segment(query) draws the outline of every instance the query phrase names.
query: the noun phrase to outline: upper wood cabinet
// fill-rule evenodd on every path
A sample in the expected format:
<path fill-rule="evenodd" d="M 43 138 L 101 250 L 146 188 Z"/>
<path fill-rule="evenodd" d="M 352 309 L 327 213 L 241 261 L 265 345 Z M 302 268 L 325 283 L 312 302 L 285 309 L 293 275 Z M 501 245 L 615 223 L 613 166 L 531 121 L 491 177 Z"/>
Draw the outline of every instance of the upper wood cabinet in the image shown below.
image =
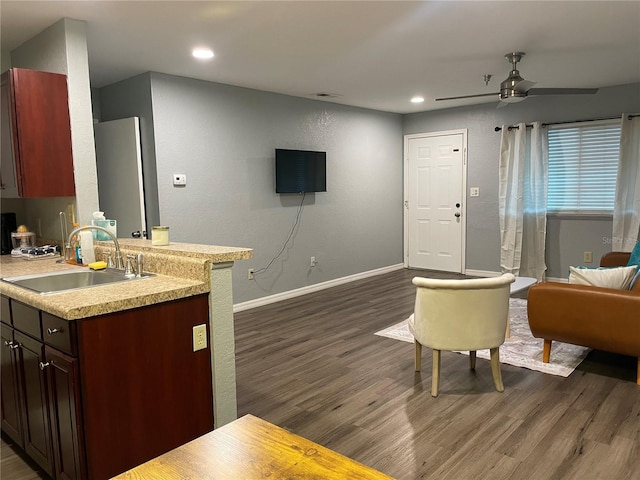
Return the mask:
<path fill-rule="evenodd" d="M 6 197 L 16 196 L 23 197 L 46 197 L 75 196 L 75 191 L 67 83 L 66 75 L 17 68 L 13 68 L 2 74 L 1 80 L 2 96 L 2 119 L 1 196 Z"/>

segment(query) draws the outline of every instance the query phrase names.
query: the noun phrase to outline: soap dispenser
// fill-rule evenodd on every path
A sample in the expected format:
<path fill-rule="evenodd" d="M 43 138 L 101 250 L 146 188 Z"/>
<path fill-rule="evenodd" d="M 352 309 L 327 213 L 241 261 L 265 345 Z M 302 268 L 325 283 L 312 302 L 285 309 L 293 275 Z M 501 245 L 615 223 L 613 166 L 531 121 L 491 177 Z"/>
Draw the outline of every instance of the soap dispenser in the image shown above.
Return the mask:
<path fill-rule="evenodd" d="M 82 264 L 82 252 L 80 243 L 78 235 L 74 235 L 71 240 L 70 246 L 75 255 L 75 262 L 71 261 L 68 263 Z M 75 230 L 80 225 L 75 222 L 72 225 Z"/>

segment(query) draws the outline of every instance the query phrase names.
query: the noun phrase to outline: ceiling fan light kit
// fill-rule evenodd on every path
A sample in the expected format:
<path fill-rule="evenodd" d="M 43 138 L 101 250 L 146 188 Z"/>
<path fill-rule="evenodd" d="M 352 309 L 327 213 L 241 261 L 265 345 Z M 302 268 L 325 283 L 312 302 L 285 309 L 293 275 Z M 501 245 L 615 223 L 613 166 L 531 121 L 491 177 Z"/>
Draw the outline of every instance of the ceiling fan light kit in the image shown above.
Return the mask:
<path fill-rule="evenodd" d="M 517 103 L 522 101 L 531 95 L 555 95 L 578 94 L 595 94 L 599 90 L 595 88 L 532 88 L 536 82 L 526 80 L 521 77 L 517 68 L 517 64 L 525 54 L 524 52 L 512 52 L 505 55 L 505 59 L 510 63 L 512 67 L 508 77 L 500 84 L 500 92 L 441 98 L 436 98 L 437 101 L 463 99 L 488 96 L 497 95 L 500 101 L 506 103 Z M 487 84 L 491 76 L 489 75 L 484 75 L 485 84 Z"/>

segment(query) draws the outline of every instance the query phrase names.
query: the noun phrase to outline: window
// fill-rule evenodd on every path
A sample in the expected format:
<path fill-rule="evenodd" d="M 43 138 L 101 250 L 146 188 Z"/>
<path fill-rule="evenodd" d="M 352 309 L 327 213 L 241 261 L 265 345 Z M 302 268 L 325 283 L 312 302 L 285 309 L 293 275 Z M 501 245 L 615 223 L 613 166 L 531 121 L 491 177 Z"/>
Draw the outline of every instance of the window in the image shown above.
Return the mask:
<path fill-rule="evenodd" d="M 620 133 L 620 120 L 611 121 L 598 121 L 564 125 L 549 126 L 548 136 L 549 168 L 548 203 L 547 208 L 550 213 L 591 214 L 613 213 L 619 153 Z"/>

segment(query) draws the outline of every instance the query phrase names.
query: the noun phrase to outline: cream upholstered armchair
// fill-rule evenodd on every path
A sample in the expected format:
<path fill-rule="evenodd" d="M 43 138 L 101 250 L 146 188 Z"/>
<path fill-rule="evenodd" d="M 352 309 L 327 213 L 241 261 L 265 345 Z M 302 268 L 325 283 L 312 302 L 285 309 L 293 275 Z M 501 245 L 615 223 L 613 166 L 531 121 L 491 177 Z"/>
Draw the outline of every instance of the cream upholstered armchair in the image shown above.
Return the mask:
<path fill-rule="evenodd" d="M 500 277 L 464 280 L 449 280 L 415 277 L 412 282 L 417 287 L 414 313 L 409 320 L 409 328 L 415 339 L 415 370 L 420 371 L 422 345 L 433 349 L 432 397 L 438 396 L 440 369 L 440 350 L 457 351 L 470 351 L 470 368 L 475 369 L 476 351 L 482 349 L 490 349 L 492 375 L 496 389 L 501 393 L 504 389 L 500 370 L 499 347 L 504 342 L 508 318 L 510 284 L 516 280 L 512 274 L 504 274 Z"/>

